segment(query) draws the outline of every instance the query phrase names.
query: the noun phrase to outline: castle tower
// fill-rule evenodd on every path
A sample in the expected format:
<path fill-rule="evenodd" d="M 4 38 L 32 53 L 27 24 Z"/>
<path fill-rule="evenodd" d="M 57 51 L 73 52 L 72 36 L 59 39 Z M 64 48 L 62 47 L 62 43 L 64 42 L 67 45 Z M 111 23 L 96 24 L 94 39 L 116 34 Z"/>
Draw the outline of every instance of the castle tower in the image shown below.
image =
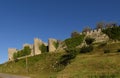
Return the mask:
<path fill-rule="evenodd" d="M 41 54 L 41 52 L 39 48 L 41 44 L 42 45 L 43 44 L 42 40 L 41 40 L 37 38 L 35 38 L 34 41 L 34 47 L 33 45 L 34 51 L 35 56 L 36 55 Z"/>
<path fill-rule="evenodd" d="M 15 48 L 9 48 L 8 51 L 8 60 L 10 61 L 14 59 L 13 57 L 14 53 L 18 52 L 17 51 L 17 49 Z"/>
<path fill-rule="evenodd" d="M 56 51 L 55 43 L 57 43 L 57 40 L 55 39 L 50 38 L 48 41 L 48 48 L 49 52 L 53 52 Z"/>

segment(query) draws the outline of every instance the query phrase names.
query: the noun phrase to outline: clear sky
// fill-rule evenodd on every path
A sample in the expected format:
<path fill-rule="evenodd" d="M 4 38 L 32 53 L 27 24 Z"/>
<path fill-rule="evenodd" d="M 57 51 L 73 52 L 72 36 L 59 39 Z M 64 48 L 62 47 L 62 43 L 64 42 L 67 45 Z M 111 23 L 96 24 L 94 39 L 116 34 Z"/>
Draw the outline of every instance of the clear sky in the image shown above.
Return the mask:
<path fill-rule="evenodd" d="M 120 0 L 0 0 L 0 63 L 2 63 L 8 60 L 8 48 L 16 48 L 20 49 L 24 43 L 28 43 L 32 44 L 35 37 L 41 38 L 43 41 L 47 42 L 48 38 L 54 38 L 62 40 L 69 37 L 71 32 L 74 31 L 80 31 L 86 26 L 90 26 L 93 28 L 95 27 L 96 23 L 100 21 L 111 22 L 115 22 L 120 23 Z"/>

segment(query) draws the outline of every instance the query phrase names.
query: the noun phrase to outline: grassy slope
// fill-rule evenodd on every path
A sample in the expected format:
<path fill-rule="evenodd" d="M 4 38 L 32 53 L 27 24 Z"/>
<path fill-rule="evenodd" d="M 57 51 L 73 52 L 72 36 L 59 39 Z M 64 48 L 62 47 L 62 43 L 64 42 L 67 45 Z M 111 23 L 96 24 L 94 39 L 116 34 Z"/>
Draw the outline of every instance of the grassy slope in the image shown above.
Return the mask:
<path fill-rule="evenodd" d="M 98 75 L 105 75 L 103 74 L 107 75 L 110 74 L 108 75 L 113 75 L 120 74 L 120 61 L 119 63 L 120 58 L 120 54 L 111 54 L 99 55 L 95 54 L 97 55 L 93 55 L 87 54 L 89 55 L 80 55 L 75 58 L 77 59 L 74 59 L 72 63 L 66 67 L 63 71 L 59 72 L 58 78 L 89 78 L 89 76 Z M 118 77 L 120 78 L 120 76 Z"/>
<path fill-rule="evenodd" d="M 62 53 L 52 53 L 54 54 L 49 53 L 47 54 L 43 54 L 32 57 L 29 57 L 28 60 L 28 65 L 29 71 L 27 74 L 26 70 L 26 66 L 25 59 L 20 60 L 17 62 L 11 62 L 1 65 L 0 66 L 0 72 L 15 74 L 23 75 L 27 75 L 32 77 L 33 78 L 48 78 L 54 75 L 56 75 L 57 72 L 56 71 L 54 67 L 53 68 L 53 64 L 55 64 L 57 59 L 58 59 L 61 54 L 64 54 Z"/>
<path fill-rule="evenodd" d="M 82 54 L 77 56 L 70 65 L 67 66 L 63 71 L 59 72 L 58 77 L 59 78 L 109 78 L 111 77 L 111 78 L 120 78 L 120 75 L 117 74 L 120 74 L 120 53 L 116 52 L 118 48 L 119 50 L 120 46 L 120 43 L 112 43 L 114 44 L 109 44 L 100 48 L 99 46 L 98 48 L 99 43 L 95 48 L 93 52 L 88 54 Z M 104 54 L 104 49 L 109 49 L 111 53 L 108 53 Z M 103 77 L 101 76 L 106 76 L 106 75 L 110 77 Z M 100 77 L 95 77 L 95 75 L 99 76 Z M 113 76 L 115 77 L 112 77 L 110 76 Z"/>
<path fill-rule="evenodd" d="M 17 62 L 10 62 L 3 65 L 0 65 L 0 72 L 10 73 L 15 74 L 27 75 L 32 77 L 33 78 L 65 78 L 94 78 L 89 76 L 96 75 L 109 75 L 107 74 L 114 76 L 118 76 L 115 74 L 120 74 L 120 54 L 118 53 L 114 53 L 119 47 L 120 49 L 120 43 L 114 44 L 109 44 L 106 46 L 99 48 L 97 47 L 95 48 L 93 53 L 85 54 L 79 54 L 76 58 L 72 60 L 72 63 L 67 66 L 66 67 L 65 69 L 59 72 L 57 72 L 55 68 L 53 66 L 56 62 L 56 60 L 64 53 L 57 53 L 51 54 L 51 53 L 39 55 L 38 56 L 30 57 L 28 59 L 29 73 L 27 74 L 26 72 L 25 59 L 23 59 Z M 105 54 L 103 53 L 103 49 L 104 49 L 106 48 L 110 49 L 112 53 Z M 119 78 L 120 78 L 120 76 L 116 77 Z M 103 78 L 102 76 L 101 78 Z"/>

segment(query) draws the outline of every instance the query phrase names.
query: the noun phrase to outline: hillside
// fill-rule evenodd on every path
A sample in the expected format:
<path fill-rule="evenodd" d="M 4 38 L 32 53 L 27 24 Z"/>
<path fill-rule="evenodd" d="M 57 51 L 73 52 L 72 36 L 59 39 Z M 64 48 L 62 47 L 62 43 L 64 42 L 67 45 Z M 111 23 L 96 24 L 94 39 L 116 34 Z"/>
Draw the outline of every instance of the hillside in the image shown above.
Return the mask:
<path fill-rule="evenodd" d="M 110 43 L 106 45 L 103 46 L 102 47 L 100 43 L 98 44 L 94 44 L 94 50 L 92 52 L 84 54 L 78 54 L 76 58 L 70 61 L 72 62 L 65 67 L 65 68 L 61 66 L 55 66 L 55 65 L 58 61 L 60 57 L 64 54 L 65 54 L 64 52 L 60 52 L 51 54 L 52 53 L 47 53 L 31 57 L 28 57 L 28 73 L 26 70 L 26 66 L 25 59 L 17 60 L 13 62 L 10 62 L 0 65 L 0 72 L 9 73 L 14 74 L 25 75 L 29 76 L 33 78 L 119 78 L 120 76 L 120 64 L 119 62 L 120 58 L 120 53 L 116 51 L 120 48 L 120 43 Z M 106 48 L 110 50 L 110 53 L 104 53 L 104 48 Z"/>

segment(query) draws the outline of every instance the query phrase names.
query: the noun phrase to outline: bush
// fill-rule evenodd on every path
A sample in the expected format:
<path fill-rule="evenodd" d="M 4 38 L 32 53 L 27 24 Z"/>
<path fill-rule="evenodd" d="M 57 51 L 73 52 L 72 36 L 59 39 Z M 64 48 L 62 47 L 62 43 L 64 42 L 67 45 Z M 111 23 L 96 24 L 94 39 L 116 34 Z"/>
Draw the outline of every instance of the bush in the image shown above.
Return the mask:
<path fill-rule="evenodd" d="M 25 55 L 30 55 L 31 54 L 31 50 L 29 46 L 25 46 L 23 50 L 18 51 L 13 54 L 13 58 L 16 59 L 20 57 L 27 56 Z"/>
<path fill-rule="evenodd" d="M 71 38 L 77 37 L 80 36 L 79 32 L 75 31 L 71 33 Z"/>
<path fill-rule="evenodd" d="M 93 46 L 83 46 L 80 51 L 80 53 L 87 53 L 93 51 Z"/>
<path fill-rule="evenodd" d="M 107 28 L 102 31 L 104 33 L 107 35 L 108 35 L 109 38 L 115 40 L 120 40 L 120 26 L 115 26 L 111 28 Z"/>
<path fill-rule="evenodd" d="M 105 49 L 104 52 L 105 53 L 110 53 L 110 50 L 109 49 Z"/>
<path fill-rule="evenodd" d="M 42 53 L 48 52 L 48 47 L 43 44 L 39 46 L 39 50 L 40 49 Z"/>
<path fill-rule="evenodd" d="M 72 38 L 69 38 L 65 40 L 65 43 L 68 49 L 75 48 L 82 43 L 84 39 L 84 35 L 80 35 L 80 36 Z"/>
<path fill-rule="evenodd" d="M 75 49 L 67 49 L 66 52 L 66 54 L 62 55 L 59 61 L 59 64 L 61 64 L 65 66 L 70 63 L 71 60 L 74 59 L 79 52 L 80 51 L 78 51 Z"/>
<path fill-rule="evenodd" d="M 85 40 L 85 41 L 87 45 L 91 45 L 95 40 L 94 38 L 87 37 Z"/>
<path fill-rule="evenodd" d="M 54 42 L 53 44 L 57 50 L 57 47 L 58 49 L 59 43 L 58 42 Z"/>

